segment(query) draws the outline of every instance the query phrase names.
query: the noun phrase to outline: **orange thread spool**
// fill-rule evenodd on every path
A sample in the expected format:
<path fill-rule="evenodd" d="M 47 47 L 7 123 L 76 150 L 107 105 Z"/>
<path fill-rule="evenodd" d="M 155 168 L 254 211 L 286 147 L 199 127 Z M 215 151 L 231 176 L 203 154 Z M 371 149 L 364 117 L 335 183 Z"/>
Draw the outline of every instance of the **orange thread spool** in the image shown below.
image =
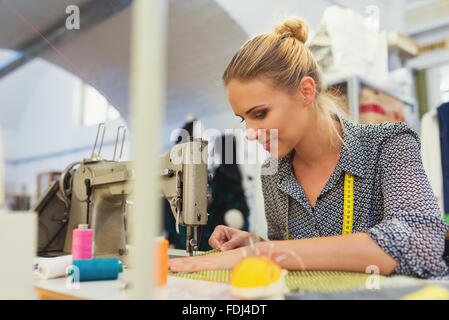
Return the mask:
<path fill-rule="evenodd" d="M 167 239 L 159 238 L 155 240 L 155 284 L 155 285 L 160 286 L 166 285 L 168 276 L 168 253 L 169 243 Z"/>

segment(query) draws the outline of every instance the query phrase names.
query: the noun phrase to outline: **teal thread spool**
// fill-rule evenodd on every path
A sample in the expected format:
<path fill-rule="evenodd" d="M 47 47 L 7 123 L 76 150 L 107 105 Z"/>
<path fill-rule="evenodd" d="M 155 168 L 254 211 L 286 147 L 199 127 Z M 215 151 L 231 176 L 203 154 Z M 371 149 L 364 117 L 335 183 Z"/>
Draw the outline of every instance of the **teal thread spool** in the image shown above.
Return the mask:
<path fill-rule="evenodd" d="M 72 275 L 72 281 L 89 281 L 112 280 L 117 280 L 119 273 L 123 271 L 123 265 L 120 263 L 118 258 L 104 258 L 102 259 L 74 260 L 72 263 L 72 265 L 68 271 L 68 275 Z"/>

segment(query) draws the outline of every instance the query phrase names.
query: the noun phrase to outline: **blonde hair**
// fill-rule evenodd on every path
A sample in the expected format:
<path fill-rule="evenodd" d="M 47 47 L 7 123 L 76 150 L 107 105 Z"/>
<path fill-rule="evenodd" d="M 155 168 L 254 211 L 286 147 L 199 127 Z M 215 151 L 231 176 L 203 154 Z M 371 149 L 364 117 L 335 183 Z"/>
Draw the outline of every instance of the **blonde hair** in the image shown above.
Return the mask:
<path fill-rule="evenodd" d="M 290 18 L 274 28 L 274 32 L 259 35 L 247 41 L 236 53 L 223 73 L 222 79 L 225 86 L 234 78 L 242 81 L 249 80 L 262 76 L 271 80 L 275 86 L 288 92 L 296 90 L 304 77 L 311 77 L 315 83 L 315 94 L 314 109 L 324 121 L 326 127 L 333 143 L 335 135 L 343 142 L 334 120 L 338 119 L 343 127 L 342 118 L 346 117 L 337 95 L 324 87 L 320 68 L 312 54 L 305 44 L 308 39 L 309 27 L 304 21 L 298 18 Z"/>

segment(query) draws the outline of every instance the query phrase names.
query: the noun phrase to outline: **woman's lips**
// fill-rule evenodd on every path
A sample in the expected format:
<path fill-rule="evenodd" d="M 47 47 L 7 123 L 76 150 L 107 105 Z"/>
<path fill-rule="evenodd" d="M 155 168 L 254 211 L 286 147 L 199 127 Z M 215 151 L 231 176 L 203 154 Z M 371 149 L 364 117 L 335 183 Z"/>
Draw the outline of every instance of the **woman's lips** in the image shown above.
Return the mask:
<path fill-rule="evenodd" d="M 268 151 L 270 151 L 271 146 L 270 142 L 267 142 L 264 146 L 264 148 Z"/>
<path fill-rule="evenodd" d="M 277 140 L 272 141 L 270 140 L 266 142 L 263 146 L 265 150 L 269 151 L 273 148 L 272 147 L 276 141 Z"/>

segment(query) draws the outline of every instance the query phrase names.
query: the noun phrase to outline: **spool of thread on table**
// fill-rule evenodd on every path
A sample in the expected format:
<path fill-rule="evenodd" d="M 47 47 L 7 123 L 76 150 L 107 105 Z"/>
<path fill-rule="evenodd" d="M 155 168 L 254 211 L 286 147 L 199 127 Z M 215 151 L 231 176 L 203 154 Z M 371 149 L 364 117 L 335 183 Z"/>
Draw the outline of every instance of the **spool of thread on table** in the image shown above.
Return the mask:
<path fill-rule="evenodd" d="M 69 269 L 68 274 L 73 276 L 72 281 L 88 281 L 111 280 L 117 280 L 119 273 L 123 271 L 123 267 L 118 258 L 104 258 L 102 259 L 76 260 L 73 261 L 72 265 Z"/>
<path fill-rule="evenodd" d="M 92 259 L 92 253 L 93 233 L 93 229 L 88 229 L 88 225 L 79 225 L 79 228 L 73 230 L 72 239 L 72 252 L 73 260 Z"/>
<path fill-rule="evenodd" d="M 38 258 L 36 269 L 36 273 L 39 278 L 44 280 L 55 278 L 62 277 L 66 275 L 66 270 L 72 263 L 72 255 L 66 255 L 64 256 L 48 258 Z"/>
<path fill-rule="evenodd" d="M 155 285 L 160 286 L 166 285 L 168 276 L 168 252 L 169 242 L 162 237 L 155 238 L 155 263 L 156 261 L 155 270 Z"/>

